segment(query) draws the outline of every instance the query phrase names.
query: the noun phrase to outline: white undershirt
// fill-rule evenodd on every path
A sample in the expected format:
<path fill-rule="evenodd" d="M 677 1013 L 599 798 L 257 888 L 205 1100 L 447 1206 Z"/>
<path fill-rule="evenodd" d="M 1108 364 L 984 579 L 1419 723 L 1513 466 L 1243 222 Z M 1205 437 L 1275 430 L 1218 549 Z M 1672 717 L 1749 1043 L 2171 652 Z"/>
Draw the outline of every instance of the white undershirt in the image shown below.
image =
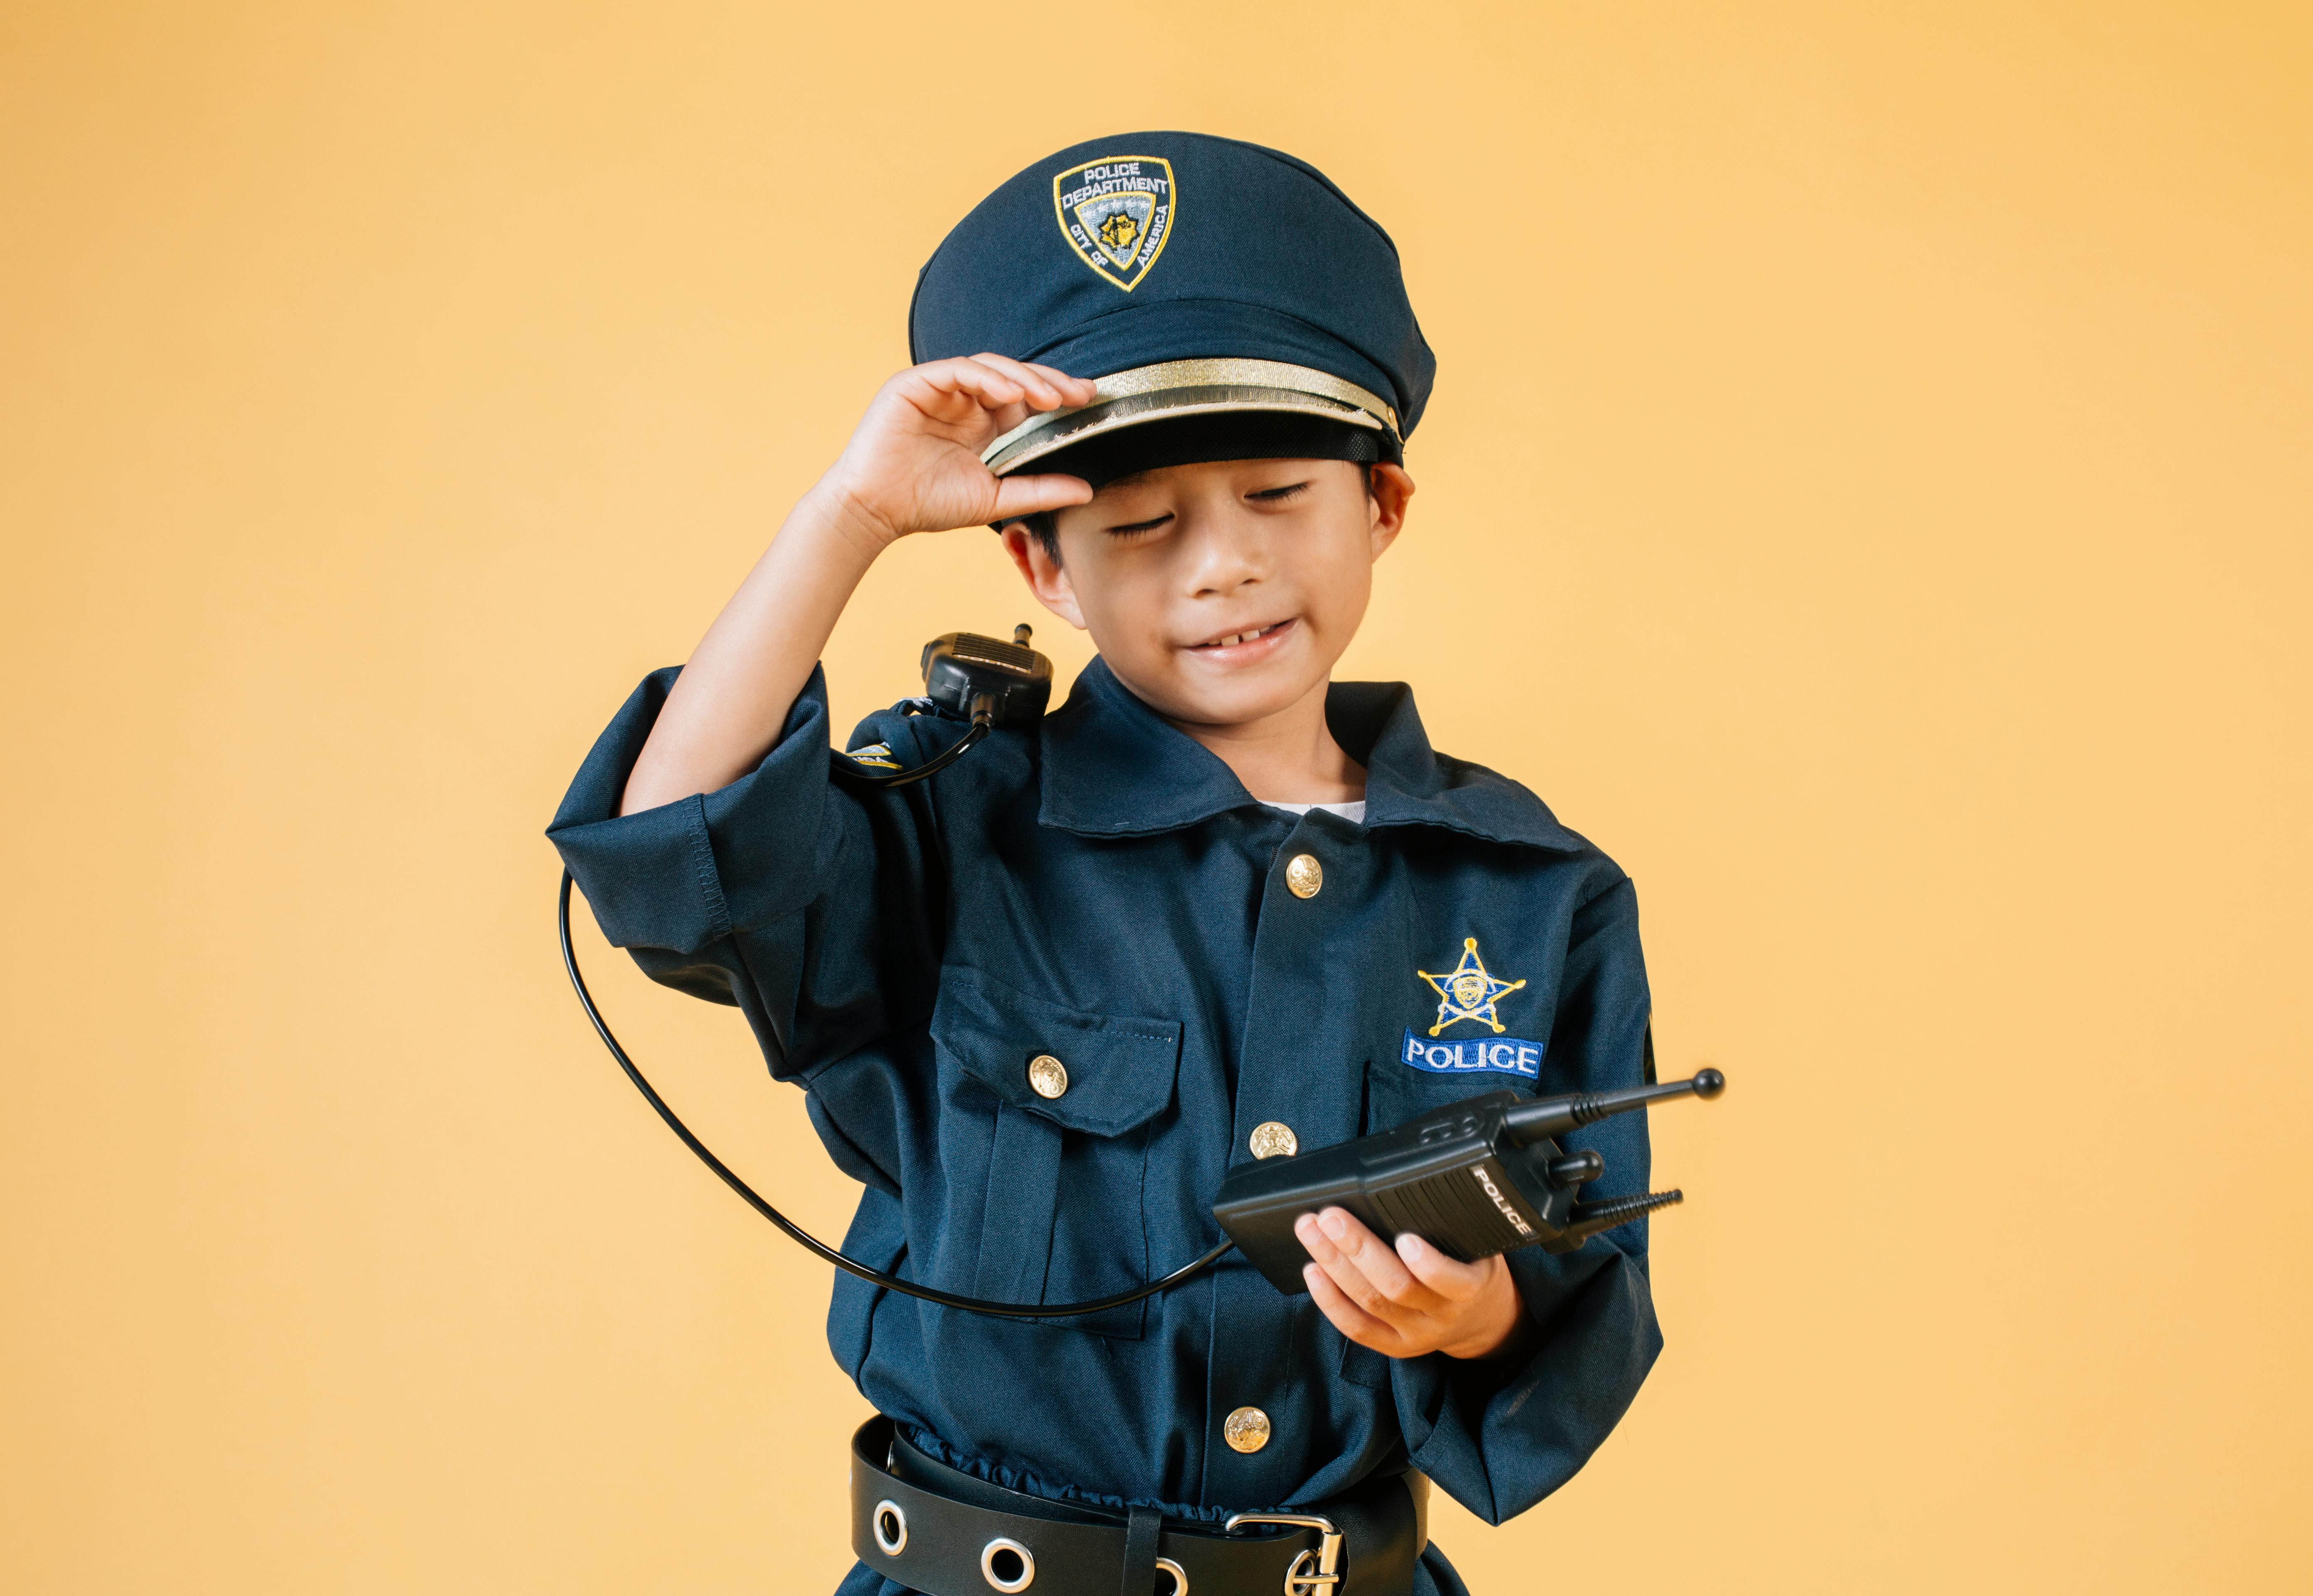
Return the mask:
<path fill-rule="evenodd" d="M 1358 824 L 1363 824 L 1367 807 L 1365 800 L 1338 802 L 1283 802 L 1262 801 L 1266 806 L 1299 815 L 1315 809 L 1340 816 Z"/>

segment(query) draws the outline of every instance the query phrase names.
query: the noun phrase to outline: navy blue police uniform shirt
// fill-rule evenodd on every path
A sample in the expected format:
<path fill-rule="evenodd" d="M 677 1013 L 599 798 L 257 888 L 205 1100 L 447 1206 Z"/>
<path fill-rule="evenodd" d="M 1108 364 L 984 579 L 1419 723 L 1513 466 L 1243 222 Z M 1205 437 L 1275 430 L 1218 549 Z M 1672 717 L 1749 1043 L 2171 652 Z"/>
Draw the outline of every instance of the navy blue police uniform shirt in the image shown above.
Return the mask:
<path fill-rule="evenodd" d="M 550 831 L 605 932 L 659 982 L 742 1010 L 779 1078 L 804 1087 L 812 1120 L 838 1166 L 865 1187 L 844 1250 L 863 1262 L 947 1291 L 1025 1303 L 1096 1299 L 1168 1273 L 1220 1239 L 1209 1204 L 1260 1127 L 1281 1126 L 1306 1150 L 1388 1127 L 1423 1109 L 1508 1086 L 1533 1094 L 1639 1083 L 1650 1007 L 1630 879 L 1520 785 L 1432 750 L 1404 685 L 1336 683 L 1326 699 L 1332 734 L 1368 769 L 1365 822 L 1262 805 L 1215 755 L 1163 722 L 1095 660 L 1038 729 L 997 731 L 948 771 L 903 789 L 871 789 L 831 776 L 824 679 L 816 673 L 761 766 L 724 790 L 618 818 L 619 796 L 677 671 L 646 678 L 594 746 Z M 1154 1505 L 1187 1521 L 1317 1503 L 1378 1470 L 1413 1467 L 1489 1522 L 1522 1512 L 1574 1475 L 1627 1408 L 1659 1349 L 1641 1222 L 1554 1257 L 1531 1247 L 1507 1256 L 1539 1336 L 1521 1362 L 1392 1359 L 1339 1335 L 1306 1295 L 1283 1296 L 1236 1255 L 1181 1289 L 1094 1317 L 1033 1324 L 942 1309 L 836 1275 L 828 1340 L 863 1394 L 934 1457 L 1007 1486 L 1054 1498 Z M 1649 1166 L 1644 1116 L 1626 1115 L 1576 1134 L 1607 1160 L 1599 1196 L 1644 1191 Z M 869 717 L 852 739 L 913 766 L 954 741 L 957 722 L 894 711 Z M 1223 1436 L 1227 1416 L 1250 1407 L 1269 1419 L 1267 1443 L 1239 1452 Z M 1066 1090 L 1040 1095 L 1026 1066 L 1044 1056 L 1062 1062 Z M 1322 870 L 1314 894 L 1292 890 L 1288 867 L 1305 855 Z M 1418 1585 L 1461 1588 L 1434 1549 Z"/>

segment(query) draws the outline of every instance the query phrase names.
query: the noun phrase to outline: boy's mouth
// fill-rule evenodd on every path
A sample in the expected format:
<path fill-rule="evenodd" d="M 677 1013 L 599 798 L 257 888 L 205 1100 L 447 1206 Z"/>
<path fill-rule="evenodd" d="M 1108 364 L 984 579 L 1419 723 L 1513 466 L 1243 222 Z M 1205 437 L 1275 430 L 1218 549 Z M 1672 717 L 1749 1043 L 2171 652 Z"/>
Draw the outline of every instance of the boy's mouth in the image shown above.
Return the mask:
<path fill-rule="evenodd" d="M 1239 649 L 1277 638 L 1295 623 L 1291 618 L 1223 636 L 1192 646 L 1192 652 L 1212 653 L 1227 650 Z"/>

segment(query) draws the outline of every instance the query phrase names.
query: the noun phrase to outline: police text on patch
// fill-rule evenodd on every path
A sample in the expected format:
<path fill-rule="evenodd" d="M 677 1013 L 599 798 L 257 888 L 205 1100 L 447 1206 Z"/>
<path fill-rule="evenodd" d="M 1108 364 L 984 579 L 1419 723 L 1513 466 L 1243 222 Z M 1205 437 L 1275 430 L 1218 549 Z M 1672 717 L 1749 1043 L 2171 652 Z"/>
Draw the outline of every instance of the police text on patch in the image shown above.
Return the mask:
<path fill-rule="evenodd" d="M 1063 237 L 1086 266 L 1116 287 L 1130 293 L 1154 266 L 1172 231 L 1177 206 L 1177 191 L 1170 162 L 1160 157 L 1113 156 L 1057 173 L 1052 180 L 1055 216 Z"/>
<path fill-rule="evenodd" d="M 1448 1074 L 1490 1072 L 1532 1079 L 1537 1078 L 1543 1044 L 1512 1037 L 1432 1040 L 1407 1029 L 1404 1034 L 1401 1057 L 1403 1064 L 1426 1072 Z"/>

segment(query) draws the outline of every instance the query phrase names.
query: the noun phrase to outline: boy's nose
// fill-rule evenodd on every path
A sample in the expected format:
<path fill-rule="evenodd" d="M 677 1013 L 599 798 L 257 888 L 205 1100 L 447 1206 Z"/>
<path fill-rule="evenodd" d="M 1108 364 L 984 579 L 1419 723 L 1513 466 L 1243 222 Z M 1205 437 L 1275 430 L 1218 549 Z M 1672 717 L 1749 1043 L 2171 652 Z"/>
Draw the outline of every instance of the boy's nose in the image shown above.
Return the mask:
<path fill-rule="evenodd" d="M 1267 531 L 1254 518 L 1223 511 L 1191 516 L 1184 541 L 1192 552 L 1187 567 L 1188 587 L 1193 596 L 1224 596 L 1248 583 L 1264 580 L 1271 572 L 1271 551 Z"/>

